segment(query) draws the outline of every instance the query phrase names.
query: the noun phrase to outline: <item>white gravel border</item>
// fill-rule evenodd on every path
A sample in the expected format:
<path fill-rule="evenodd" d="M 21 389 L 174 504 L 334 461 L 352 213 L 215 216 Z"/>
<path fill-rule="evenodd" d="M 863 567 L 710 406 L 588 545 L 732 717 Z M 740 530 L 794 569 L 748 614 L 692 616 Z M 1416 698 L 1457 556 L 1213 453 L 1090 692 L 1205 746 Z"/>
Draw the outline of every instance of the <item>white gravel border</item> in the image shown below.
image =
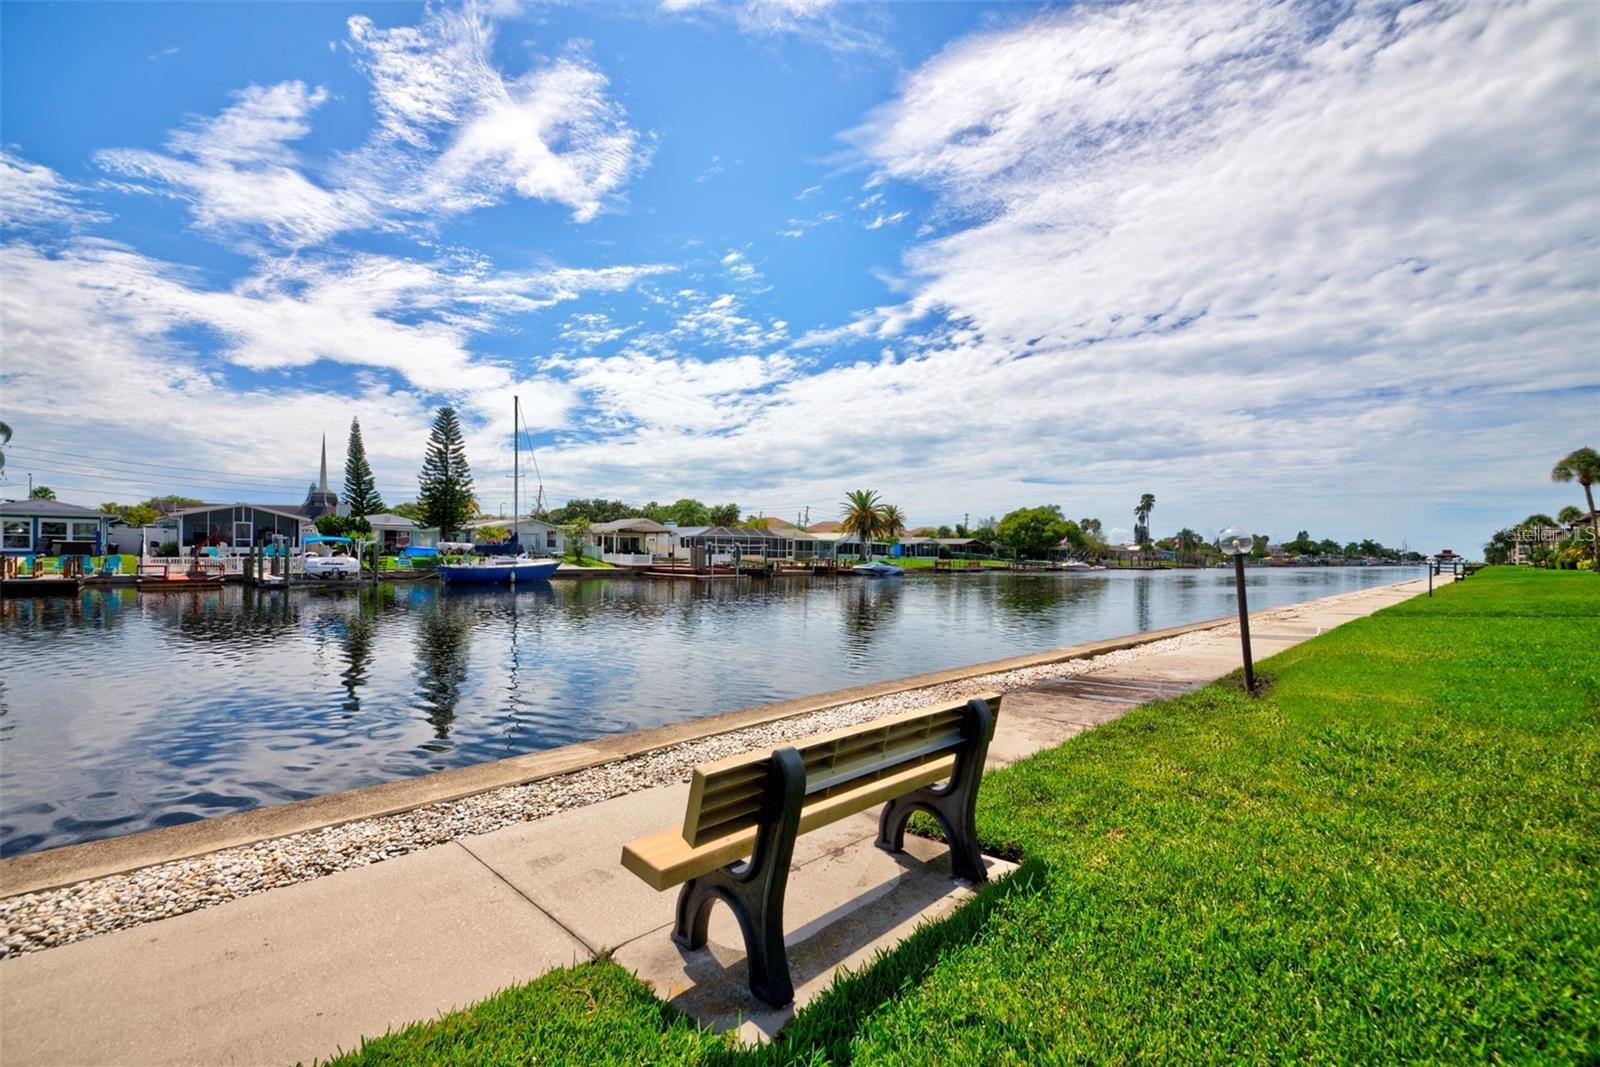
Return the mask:
<path fill-rule="evenodd" d="M 528 784 L 504 787 L 391 815 L 365 819 L 0 900 L 0 959 L 72 942 L 414 852 L 469 835 L 485 833 L 648 788 L 685 781 L 694 765 L 914 708 L 987 691 L 1004 691 L 1132 663 L 1144 657 L 1237 635 L 1237 625 L 1223 625 L 1088 658 L 1008 670 L 869 699 L 678 744 Z M 1306 608 L 1325 606 L 1367 590 L 1277 609 L 1265 617 L 1288 622 Z"/>

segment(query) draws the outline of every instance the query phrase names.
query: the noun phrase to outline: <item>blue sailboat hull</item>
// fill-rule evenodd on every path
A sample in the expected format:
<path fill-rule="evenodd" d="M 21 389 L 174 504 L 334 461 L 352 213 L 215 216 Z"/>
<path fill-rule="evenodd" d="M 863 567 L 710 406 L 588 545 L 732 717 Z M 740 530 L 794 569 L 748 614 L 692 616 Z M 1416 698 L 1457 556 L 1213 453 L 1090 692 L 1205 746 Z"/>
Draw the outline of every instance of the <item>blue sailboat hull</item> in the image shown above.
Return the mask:
<path fill-rule="evenodd" d="M 546 580 L 554 574 L 560 565 L 558 560 L 494 566 L 477 564 L 441 564 L 438 569 L 441 580 L 448 584 L 499 585 L 527 583 Z"/>

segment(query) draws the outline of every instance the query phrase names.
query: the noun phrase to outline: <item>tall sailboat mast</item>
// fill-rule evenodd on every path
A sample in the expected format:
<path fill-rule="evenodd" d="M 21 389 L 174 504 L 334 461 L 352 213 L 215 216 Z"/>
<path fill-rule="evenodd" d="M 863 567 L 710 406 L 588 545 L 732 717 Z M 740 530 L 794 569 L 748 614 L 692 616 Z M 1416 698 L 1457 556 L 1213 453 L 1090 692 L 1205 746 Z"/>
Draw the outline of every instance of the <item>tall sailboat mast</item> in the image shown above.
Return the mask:
<path fill-rule="evenodd" d="M 514 460 L 513 522 L 512 539 L 517 551 L 521 553 L 519 518 L 520 513 L 519 490 L 519 474 L 520 440 L 519 426 L 520 412 L 519 397 L 514 396 L 514 416 L 513 425 L 514 447 Z"/>

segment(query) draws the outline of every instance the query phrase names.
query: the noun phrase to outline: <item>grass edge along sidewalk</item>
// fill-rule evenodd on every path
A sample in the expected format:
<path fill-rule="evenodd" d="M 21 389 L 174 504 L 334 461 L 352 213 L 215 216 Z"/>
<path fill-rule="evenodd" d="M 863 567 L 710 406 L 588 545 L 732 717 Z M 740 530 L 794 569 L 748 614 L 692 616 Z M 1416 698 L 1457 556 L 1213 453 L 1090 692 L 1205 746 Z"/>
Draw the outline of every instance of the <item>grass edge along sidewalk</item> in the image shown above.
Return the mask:
<path fill-rule="evenodd" d="M 367 1042 L 338 1064 L 614 1062 L 1036 1062 L 1164 1057 L 1206 1061 L 1243 1059 L 1593 1061 L 1600 1053 L 1600 672 L 1600 586 L 1591 575 L 1496 568 L 1303 643 L 1262 664 L 1271 688 L 1252 700 L 1232 677 L 1176 700 L 1158 702 L 986 778 L 979 811 L 979 832 L 989 850 L 1027 858 L 1021 870 L 817 998 L 771 1045 L 751 1050 L 699 1029 L 607 960 L 552 972 L 465 1010 Z"/>

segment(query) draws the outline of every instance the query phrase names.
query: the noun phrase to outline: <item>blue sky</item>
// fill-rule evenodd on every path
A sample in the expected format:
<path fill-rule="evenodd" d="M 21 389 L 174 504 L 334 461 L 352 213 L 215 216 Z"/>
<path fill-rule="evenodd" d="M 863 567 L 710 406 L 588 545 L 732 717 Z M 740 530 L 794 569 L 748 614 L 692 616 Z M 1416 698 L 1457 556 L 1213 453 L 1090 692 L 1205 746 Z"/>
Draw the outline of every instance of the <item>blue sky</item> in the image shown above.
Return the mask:
<path fill-rule="evenodd" d="M 846 489 L 876 487 L 920 525 L 1050 502 L 1125 530 L 1140 492 L 1157 494 L 1156 530 L 1247 525 L 1267 532 L 1475 547 L 1497 526 L 1577 500 L 1547 480 L 1553 459 L 1600 436 L 1600 214 L 1597 16 L 1591 5 L 1362 7 L 673 4 L 649 5 L 42 5 L 1 7 L 4 418 L 15 430 L 3 493 L 34 476 L 78 503 L 182 491 L 211 499 L 297 500 L 327 432 L 336 472 L 349 419 L 359 415 L 386 499 L 410 499 L 431 410 L 447 402 L 463 410 L 482 504 L 509 501 L 509 398 L 521 395 L 549 496 L 730 500 L 770 514 L 832 518 Z"/>

